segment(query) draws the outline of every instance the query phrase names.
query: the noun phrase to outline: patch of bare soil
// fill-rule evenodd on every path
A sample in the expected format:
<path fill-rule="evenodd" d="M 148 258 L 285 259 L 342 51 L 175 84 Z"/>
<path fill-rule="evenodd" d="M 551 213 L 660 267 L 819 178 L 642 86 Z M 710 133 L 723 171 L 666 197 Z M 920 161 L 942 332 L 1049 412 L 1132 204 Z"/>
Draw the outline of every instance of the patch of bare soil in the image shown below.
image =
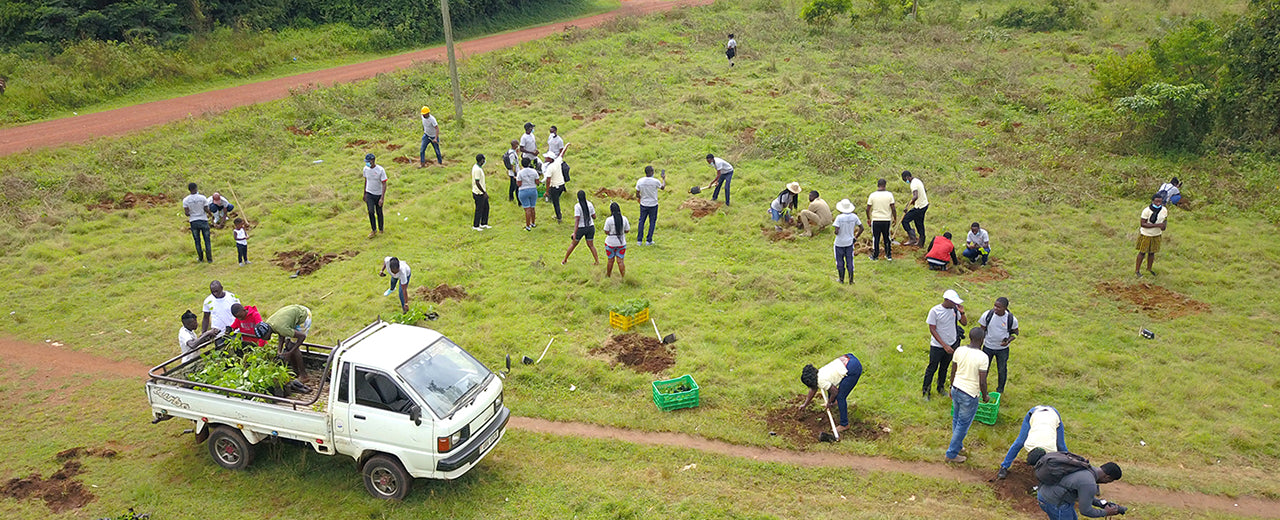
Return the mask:
<path fill-rule="evenodd" d="M 1117 282 L 1102 282 L 1097 285 L 1098 290 L 1112 298 L 1133 304 L 1138 308 L 1133 312 L 1144 311 L 1154 316 L 1173 318 L 1210 311 L 1210 305 L 1169 290 L 1163 287 L 1146 283 L 1128 284 Z"/>
<path fill-rule="evenodd" d="M 629 192 L 624 189 L 615 189 L 601 188 L 594 193 L 594 197 L 605 198 L 617 198 L 629 200 L 637 200 L 633 192 Z"/>
<path fill-rule="evenodd" d="M 468 295 L 462 286 L 451 286 L 447 284 L 441 284 L 433 288 L 419 287 L 416 292 L 416 296 L 422 300 L 440 303 L 447 299 L 453 299 L 460 300 L 468 298 Z"/>
<path fill-rule="evenodd" d="M 696 218 L 701 218 L 714 213 L 722 206 L 722 203 L 698 198 L 690 198 L 680 205 L 679 209 L 687 209 L 691 210 L 691 215 Z"/>
<path fill-rule="evenodd" d="M 347 148 L 351 148 L 364 146 L 369 144 L 369 141 L 361 139 L 357 139 L 348 142 L 345 147 Z"/>
<path fill-rule="evenodd" d="M 771 226 L 762 227 L 762 234 L 769 240 L 773 242 L 784 241 L 794 241 L 797 235 L 790 229 L 776 229 Z"/>
<path fill-rule="evenodd" d="M 766 411 L 764 418 L 767 426 L 771 432 L 786 439 L 799 448 L 818 443 L 819 436 L 823 433 L 831 434 L 831 423 L 821 406 L 821 398 L 819 394 L 810 406 L 800 411 L 799 406 L 804 400 L 804 396 L 796 396 Z M 849 422 L 849 429 L 841 433 L 841 439 L 850 438 L 871 441 L 879 440 L 889 435 L 884 425 L 862 418 L 851 402 Z M 833 417 L 838 420 L 838 411 L 832 410 Z"/>
<path fill-rule="evenodd" d="M 118 451 L 112 448 L 107 447 L 97 448 L 88 448 L 80 446 L 61 451 L 55 455 L 56 460 L 63 461 L 78 458 L 82 456 L 97 456 L 107 458 L 113 458 L 118 455 Z"/>
<path fill-rule="evenodd" d="M 295 125 L 291 125 L 285 128 L 295 135 L 304 136 L 310 136 L 314 134 L 313 130 L 305 129 L 300 129 Z"/>
<path fill-rule="evenodd" d="M 72 456 L 72 460 L 65 460 L 61 469 L 46 478 L 41 477 L 38 473 L 33 473 L 25 478 L 13 478 L 4 483 L 0 488 L 0 495 L 20 500 L 35 498 L 42 499 L 52 512 L 60 513 L 82 507 L 96 498 L 78 481 L 72 479 L 83 471 L 81 463 Z"/>
<path fill-rule="evenodd" d="M 969 281 L 980 282 L 986 282 L 1006 279 L 1011 277 L 1011 274 L 1000 265 L 999 259 L 991 259 L 986 266 L 979 263 L 971 263 L 962 257 L 960 263 L 941 273 L 946 273 L 952 275 L 966 277 Z"/>
<path fill-rule="evenodd" d="M 128 192 L 116 202 L 106 197 L 96 204 L 87 205 L 87 209 L 94 210 L 118 210 L 138 208 L 148 208 L 163 205 L 168 205 L 171 201 L 167 195 L 162 193 L 156 194 L 149 194 Z"/>
<path fill-rule="evenodd" d="M 299 276 L 310 275 L 330 262 L 348 259 L 358 255 L 358 251 L 345 251 L 339 254 L 334 253 L 326 254 L 297 250 L 277 252 L 274 257 L 274 263 L 287 271 L 294 271 Z"/>
<path fill-rule="evenodd" d="M 1011 507 L 1020 512 L 1032 515 L 1043 515 L 1038 503 L 1035 487 L 1039 484 L 1034 474 L 1032 467 L 1021 461 L 1015 461 L 1009 469 L 1007 478 L 1002 480 L 995 480 L 989 469 L 975 470 L 976 473 L 989 479 L 990 484 L 1000 500 L 1010 503 Z"/>
<path fill-rule="evenodd" d="M 403 145 L 397 144 L 387 144 L 386 149 L 390 151 L 394 151 L 399 149 L 403 147 Z"/>
<path fill-rule="evenodd" d="M 411 157 L 399 156 L 392 159 L 392 161 L 398 164 L 410 164 L 415 161 Z"/>
<path fill-rule="evenodd" d="M 591 349 L 590 354 L 601 354 L 612 356 L 615 364 L 620 363 L 638 371 L 657 374 L 675 365 L 675 351 L 673 345 L 665 345 L 655 338 L 647 335 L 633 333 L 613 336 L 602 345 Z"/>

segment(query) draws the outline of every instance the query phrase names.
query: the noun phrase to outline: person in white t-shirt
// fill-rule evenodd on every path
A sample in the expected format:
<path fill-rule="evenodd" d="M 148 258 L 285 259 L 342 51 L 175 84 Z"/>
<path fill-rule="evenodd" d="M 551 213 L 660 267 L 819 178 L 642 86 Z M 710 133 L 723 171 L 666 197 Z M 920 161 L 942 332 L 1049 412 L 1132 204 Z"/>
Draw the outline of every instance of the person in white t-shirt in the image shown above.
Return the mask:
<path fill-rule="evenodd" d="M 560 203 L 560 198 L 566 190 L 565 186 L 563 154 L 568 145 L 563 145 L 558 155 L 551 152 L 544 153 L 543 180 L 545 184 L 545 199 L 552 203 L 556 221 L 561 223 L 562 217 Z"/>
<path fill-rule="evenodd" d="M 1049 406 L 1040 405 L 1032 407 L 1025 415 L 1019 435 L 1010 447 L 998 470 L 997 479 L 1003 479 L 1007 477 L 1008 471 L 1019 452 L 1025 449 L 1029 452 L 1037 449 L 1041 449 L 1047 452 L 1069 452 L 1065 442 L 1065 430 L 1060 415 L 1057 410 Z"/>
<path fill-rule="evenodd" d="M 978 326 L 969 331 L 970 344 L 958 347 L 955 351 L 951 365 L 951 385 L 950 396 L 953 402 L 952 435 L 950 443 L 945 455 L 945 461 L 953 463 L 965 462 L 966 457 L 959 454 L 963 447 L 963 441 L 976 415 L 979 400 L 984 403 L 988 401 L 987 382 L 987 374 L 989 363 L 987 355 L 982 352 L 981 347 L 987 332 Z"/>
<path fill-rule="evenodd" d="M 909 238 L 903 245 L 923 246 L 926 237 L 924 223 L 925 215 L 929 206 L 929 201 L 922 181 L 914 177 L 910 171 L 903 171 L 901 175 L 903 181 L 909 183 L 912 197 L 908 204 L 902 220 L 902 225 Z M 910 226 L 914 223 L 915 229 Z"/>
<path fill-rule="evenodd" d="M 725 196 L 725 206 L 730 206 L 730 191 L 734 168 L 730 163 L 711 154 L 707 154 L 705 159 L 709 165 L 712 165 L 716 172 L 716 177 L 712 182 L 715 186 L 712 198 L 713 202 L 717 199 L 722 186 L 724 188 Z"/>
<path fill-rule="evenodd" d="M 838 408 L 840 420 L 836 429 L 839 433 L 849 428 L 847 397 L 858 382 L 863 372 L 863 368 L 859 360 L 850 352 L 819 369 L 810 364 L 802 368 L 801 380 L 809 389 L 808 395 L 800 406 L 801 411 L 806 409 L 817 393 L 824 392 L 824 406 L 829 408 L 834 406 Z"/>
<path fill-rule="evenodd" d="M 1010 303 L 1007 297 L 998 297 L 993 304 L 993 308 L 981 314 L 977 325 L 986 331 L 986 340 L 983 346 L 983 351 L 990 359 L 996 363 L 998 371 L 998 382 L 996 392 L 1003 394 L 1007 378 L 1007 364 L 1009 357 L 1009 347 L 1019 334 L 1019 324 L 1017 319 L 1008 308 Z"/>
<path fill-rule="evenodd" d="M 650 165 L 645 167 L 645 176 L 637 181 L 635 189 L 640 208 L 640 214 L 637 227 L 637 245 L 653 245 L 653 233 L 658 213 L 658 190 L 665 190 L 665 168 L 661 172 L 661 180 L 654 178 L 654 167 Z M 649 225 L 648 229 L 647 240 L 645 238 L 645 226 L 646 220 Z"/>
<path fill-rule="evenodd" d="M 378 233 L 383 232 L 384 228 L 383 206 L 385 198 L 388 177 L 384 168 L 376 163 L 376 158 L 374 154 L 370 153 L 365 156 L 365 165 L 363 169 L 363 176 L 365 183 L 363 199 L 365 203 L 371 228 L 369 238 L 373 238 Z"/>
<path fill-rule="evenodd" d="M 197 356 L 193 351 L 196 346 L 212 338 L 217 336 L 220 330 L 216 329 L 207 330 L 202 334 L 197 334 L 196 330 L 199 325 L 197 320 L 197 316 L 188 309 L 181 317 L 182 325 L 178 333 L 178 340 L 180 351 L 184 355 L 182 359 L 182 363 L 186 363 L 197 358 Z"/>
<path fill-rule="evenodd" d="M 626 236 L 630 229 L 629 222 L 622 214 L 619 204 L 615 202 L 610 205 L 611 216 L 606 219 L 603 230 L 606 235 L 605 239 L 607 262 L 606 277 L 611 277 L 612 270 L 616 260 L 621 278 L 625 278 L 625 270 Z"/>
<path fill-rule="evenodd" d="M 966 249 L 961 253 L 964 257 L 968 258 L 971 263 L 977 261 L 978 257 L 981 257 L 981 265 L 987 265 L 991 251 L 988 232 L 980 226 L 979 222 L 973 222 L 966 238 Z"/>
<path fill-rule="evenodd" d="M 524 125 L 525 134 L 519 139 L 519 144 L 521 155 L 521 166 L 538 168 L 538 161 L 539 151 L 536 145 L 536 137 L 533 132 L 534 132 L 535 125 L 527 121 Z"/>
<path fill-rule="evenodd" d="M 210 294 L 204 301 L 203 308 L 202 331 L 212 330 L 223 330 L 232 325 L 236 319 L 231 312 L 231 305 L 241 302 L 236 295 L 224 289 L 219 280 L 214 280 L 209 284 Z"/>
<path fill-rule="evenodd" d="M 1182 184 L 1178 177 L 1173 177 L 1169 182 L 1164 184 L 1159 188 L 1158 192 L 1164 193 L 1165 200 L 1168 204 L 1179 205 L 1182 198 L 1180 192 Z"/>
<path fill-rule="evenodd" d="M 442 155 L 440 149 L 439 128 L 436 119 L 430 113 L 430 108 L 424 105 L 420 110 L 424 130 L 422 140 L 420 147 L 420 168 L 426 167 L 426 151 L 428 143 L 432 146 L 437 157 L 438 164 L 442 164 Z"/>
<path fill-rule="evenodd" d="M 1155 255 L 1160 249 L 1162 234 L 1166 227 L 1166 220 L 1169 208 L 1164 207 L 1164 197 L 1158 193 L 1152 196 L 1151 204 L 1140 213 L 1140 226 L 1137 244 L 1137 257 L 1135 265 L 1135 275 L 1142 278 L 1141 267 L 1144 257 L 1146 258 L 1148 272 L 1155 277 L 1153 266 Z"/>
<path fill-rule="evenodd" d="M 211 255 L 209 213 L 208 200 L 198 192 L 198 185 L 193 182 L 188 184 L 190 194 L 182 200 L 184 214 L 188 219 L 198 258 L 198 262 L 205 262 L 212 263 Z M 201 242 L 203 238 L 203 249 Z"/>
<path fill-rule="evenodd" d="M 476 154 L 476 162 L 473 166 L 471 174 L 471 189 L 473 196 L 473 200 L 475 207 L 473 217 L 473 230 L 480 231 L 491 228 L 488 224 L 489 212 L 489 196 L 487 192 L 486 176 L 483 167 L 486 160 L 484 154 Z"/>
<path fill-rule="evenodd" d="M 832 225 L 835 233 L 834 248 L 836 263 L 836 267 L 840 283 L 844 283 L 846 269 L 849 275 L 849 283 L 853 284 L 854 258 L 854 244 L 865 229 L 859 217 L 855 213 L 855 205 L 848 199 L 843 199 L 835 205 L 840 214 L 835 218 Z"/>
<path fill-rule="evenodd" d="M 548 151 L 556 157 L 560 157 L 566 145 L 562 138 L 558 134 L 558 130 L 556 126 L 553 125 L 549 127 L 549 136 L 547 141 Z"/>
<path fill-rule="evenodd" d="M 384 292 L 384 296 L 388 296 L 393 292 L 398 292 L 402 312 L 408 312 L 407 300 L 408 302 L 407 287 L 411 278 L 411 270 L 409 264 L 394 257 L 385 257 L 378 275 L 384 278 L 389 270 L 391 278 L 390 288 Z"/>
<path fill-rule="evenodd" d="M 236 245 L 238 265 L 242 266 L 252 263 L 248 259 L 247 254 L 248 228 L 247 224 L 243 218 L 237 217 L 234 221 L 233 237 Z"/>
<path fill-rule="evenodd" d="M 571 241 L 561 265 L 566 265 L 569 257 L 582 239 L 586 239 L 587 245 L 593 256 L 595 265 L 599 265 L 598 253 L 594 245 L 596 211 L 593 204 L 586 200 L 586 192 L 580 189 L 577 193 L 577 202 L 574 206 L 574 229 L 570 237 Z"/>
<path fill-rule="evenodd" d="M 734 59 L 736 55 L 737 44 L 734 33 L 730 33 L 728 36 L 728 41 L 726 45 L 726 50 L 725 52 L 730 66 L 734 67 Z"/>

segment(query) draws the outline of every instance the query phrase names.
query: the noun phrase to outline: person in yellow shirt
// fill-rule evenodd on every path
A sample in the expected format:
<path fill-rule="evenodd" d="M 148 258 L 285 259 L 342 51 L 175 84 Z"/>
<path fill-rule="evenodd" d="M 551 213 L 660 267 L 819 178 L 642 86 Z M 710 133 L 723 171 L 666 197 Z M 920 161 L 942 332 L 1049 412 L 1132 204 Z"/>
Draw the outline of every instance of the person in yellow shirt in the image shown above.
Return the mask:
<path fill-rule="evenodd" d="M 956 348 L 951 365 L 951 387 L 950 396 L 953 402 L 952 435 L 950 443 L 945 455 L 947 463 L 963 463 L 967 458 L 959 453 L 963 448 L 963 441 L 976 415 L 979 399 L 984 403 L 988 401 L 987 378 L 989 359 L 981 349 L 986 333 L 982 327 L 975 327 L 969 331 L 970 344 Z"/>
<path fill-rule="evenodd" d="M 829 206 L 827 202 L 820 198 L 819 192 L 815 191 L 810 191 L 809 196 L 810 203 L 807 209 L 800 211 L 799 218 L 805 231 L 803 236 L 811 237 L 817 232 L 828 226 L 832 223 L 832 214 Z"/>

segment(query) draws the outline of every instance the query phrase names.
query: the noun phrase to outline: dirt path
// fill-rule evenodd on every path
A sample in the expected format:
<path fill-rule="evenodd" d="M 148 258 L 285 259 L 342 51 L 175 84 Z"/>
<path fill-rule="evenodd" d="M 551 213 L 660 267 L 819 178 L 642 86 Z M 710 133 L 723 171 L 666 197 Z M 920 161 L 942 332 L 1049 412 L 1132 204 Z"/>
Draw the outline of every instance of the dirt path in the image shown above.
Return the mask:
<path fill-rule="evenodd" d="M 0 157 L 23 151 L 83 142 L 94 138 L 122 135 L 157 125 L 224 111 L 234 108 L 288 97 L 291 89 L 313 85 L 322 86 L 358 81 L 412 66 L 417 62 L 445 60 L 445 49 L 440 46 L 374 60 L 286 77 L 105 111 L 0 129 Z M 479 38 L 458 43 L 455 48 L 460 55 L 479 54 L 542 38 L 571 26 L 582 28 L 592 27 L 621 16 L 636 15 L 668 10 L 678 7 L 710 4 L 712 0 L 622 0 L 622 7 L 614 11 L 567 21 Z"/>
<path fill-rule="evenodd" d="M 830 467 L 853 468 L 863 471 L 895 472 L 972 484 L 986 484 L 990 473 L 979 468 L 959 468 L 940 463 L 903 461 L 886 458 L 824 452 L 809 452 L 738 445 L 680 433 L 639 431 L 582 423 L 558 422 L 526 417 L 511 417 L 510 426 L 523 431 L 573 437 L 610 440 L 645 445 L 687 448 L 713 454 L 807 467 Z M 26 381 L 41 388 L 58 388 L 69 374 L 108 376 L 143 381 L 150 367 L 137 363 L 106 360 L 96 355 L 49 344 L 31 343 L 0 337 L 0 368 L 37 371 Z M 1104 485 L 1104 492 L 1107 498 L 1123 504 L 1151 504 L 1183 509 L 1221 512 L 1261 518 L 1280 519 L 1280 502 L 1252 497 L 1230 497 L 1164 490 L 1119 482 Z"/>
<path fill-rule="evenodd" d="M 752 460 L 788 464 L 806 467 L 830 467 L 853 468 L 863 471 L 896 472 L 973 484 L 986 484 L 990 476 L 970 468 L 962 469 L 939 463 L 900 461 L 885 458 L 823 452 L 803 452 L 771 448 L 736 445 L 681 433 L 637 431 L 590 424 L 558 422 L 526 417 L 512 417 L 509 426 L 520 430 L 564 436 L 621 441 L 636 444 L 685 448 L 726 456 L 747 458 Z M 1195 493 L 1170 491 L 1117 482 L 1104 485 L 1103 492 L 1106 498 L 1125 505 L 1150 504 L 1183 509 L 1211 511 L 1271 519 L 1280 519 L 1280 502 L 1250 497 L 1233 498 Z"/>

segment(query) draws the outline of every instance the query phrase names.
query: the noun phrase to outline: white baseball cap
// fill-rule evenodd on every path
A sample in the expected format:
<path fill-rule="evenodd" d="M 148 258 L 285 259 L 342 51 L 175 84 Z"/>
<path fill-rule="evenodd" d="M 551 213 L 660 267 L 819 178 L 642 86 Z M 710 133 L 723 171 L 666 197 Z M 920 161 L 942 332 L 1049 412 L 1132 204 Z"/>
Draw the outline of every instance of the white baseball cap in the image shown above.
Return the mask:
<path fill-rule="evenodd" d="M 945 299 L 957 304 L 963 304 L 963 301 L 955 290 L 946 290 L 943 295 Z"/>

